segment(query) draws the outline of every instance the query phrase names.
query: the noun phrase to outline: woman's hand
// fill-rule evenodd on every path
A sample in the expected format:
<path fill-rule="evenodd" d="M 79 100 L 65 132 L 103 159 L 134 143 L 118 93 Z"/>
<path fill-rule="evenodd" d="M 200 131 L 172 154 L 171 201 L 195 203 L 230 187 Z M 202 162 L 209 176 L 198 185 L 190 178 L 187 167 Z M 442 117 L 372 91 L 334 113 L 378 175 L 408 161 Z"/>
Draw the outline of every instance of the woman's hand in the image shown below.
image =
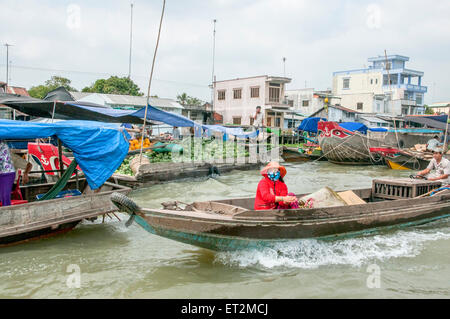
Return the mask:
<path fill-rule="evenodd" d="M 297 201 L 298 200 L 297 197 L 293 196 L 287 196 L 283 197 L 283 202 L 289 204 Z"/>

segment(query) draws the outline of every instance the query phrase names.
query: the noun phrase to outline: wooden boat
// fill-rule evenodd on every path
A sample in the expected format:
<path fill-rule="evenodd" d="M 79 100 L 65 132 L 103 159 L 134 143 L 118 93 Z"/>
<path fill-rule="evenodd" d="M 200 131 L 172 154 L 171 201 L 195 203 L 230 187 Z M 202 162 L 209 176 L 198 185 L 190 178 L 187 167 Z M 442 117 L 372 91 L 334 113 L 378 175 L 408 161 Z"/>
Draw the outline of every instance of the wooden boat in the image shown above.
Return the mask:
<path fill-rule="evenodd" d="M 404 129 L 377 131 L 372 131 L 368 130 L 366 134 L 356 131 L 352 132 L 342 127 L 337 122 L 322 122 L 318 122 L 318 139 L 323 152 L 330 162 L 339 164 L 362 165 L 377 164 L 381 165 L 385 164 L 383 157 L 377 153 L 370 152 L 370 148 L 391 147 L 409 148 L 417 144 L 426 144 L 427 140 L 436 135 L 439 131 L 427 129 Z"/>
<path fill-rule="evenodd" d="M 392 182 L 381 180 L 373 181 L 373 189 L 361 189 L 352 191 L 367 203 L 364 204 L 308 209 L 257 211 L 253 210 L 254 198 L 242 198 L 200 202 L 196 202 L 183 206 L 178 202 L 163 203 L 163 209 L 140 208 L 128 198 L 121 195 L 113 194 L 111 199 L 121 210 L 131 215 L 128 225 L 134 220 L 142 227 L 150 233 L 195 246 L 218 251 L 222 251 L 268 247 L 291 240 L 311 238 L 334 239 L 376 232 L 380 229 L 416 225 L 433 221 L 450 216 L 450 191 L 439 192 L 435 196 L 417 197 L 417 195 L 428 195 L 422 193 L 439 187 L 440 183 L 414 180 L 396 181 Z"/>
<path fill-rule="evenodd" d="M 383 164 L 382 157 L 376 154 L 372 154 L 369 149 L 372 147 L 380 147 L 383 143 L 381 140 L 371 139 L 369 137 L 358 132 L 352 132 L 344 128 L 340 127 L 338 123 L 334 122 L 318 122 L 318 136 L 319 144 L 325 156 L 330 162 L 338 164 L 355 165 L 360 165 Z"/>
<path fill-rule="evenodd" d="M 283 146 L 283 150 L 282 157 L 286 162 L 300 162 L 314 160 L 326 161 L 327 160 L 324 156 L 318 145 L 314 149 L 310 150 L 309 149 L 305 150 L 305 147 L 293 147 Z"/>
<path fill-rule="evenodd" d="M 65 121 L 54 123 L 34 123 L 6 120 L 0 120 L 0 140 L 54 137 L 58 139 L 58 153 L 57 160 L 63 164 L 62 145 L 73 151 L 74 158 L 67 169 L 35 171 L 30 173 L 52 173 L 59 172 L 59 181 L 52 183 L 20 186 L 20 193 L 17 189 L 12 193 L 19 198 L 11 199 L 11 207 L 8 195 L 10 185 L 8 181 L 0 186 L 6 186 L 6 196 L 2 196 L 4 206 L 0 207 L 0 246 L 15 244 L 30 240 L 66 232 L 72 229 L 84 219 L 90 219 L 113 212 L 117 210 L 110 200 L 110 196 L 114 192 L 127 194 L 132 189 L 125 187 L 105 182 L 120 165 L 127 154 L 129 148 L 129 144 L 123 128 L 118 124 L 81 121 Z M 47 159 L 43 153 L 38 155 L 41 162 L 56 160 L 56 156 Z M 84 178 L 81 179 L 74 173 L 78 166 L 83 169 Z M 8 175 L 2 174 L 3 178 Z M 74 175 L 74 179 L 69 179 Z"/>
<path fill-rule="evenodd" d="M 25 204 L 5 207 L 0 207 L 0 247 L 22 243 L 26 241 L 48 237 L 68 232 L 78 225 L 84 219 L 94 219 L 98 216 L 116 212 L 117 208 L 111 202 L 110 197 L 112 193 L 117 192 L 124 194 L 128 194 L 131 190 L 130 188 L 106 182 L 98 191 L 91 191 L 85 179 L 79 179 L 77 188 L 75 180 L 68 182 L 65 189 L 78 189 L 83 193 L 81 196 L 75 196 L 43 201 L 36 201 L 36 195 L 45 193 L 50 190 L 54 183 L 42 184 L 21 187 L 23 198 L 30 202 Z"/>
<path fill-rule="evenodd" d="M 414 152 L 410 150 L 406 149 L 401 149 L 386 147 L 382 147 L 378 148 L 370 148 L 371 153 L 376 153 L 383 157 L 388 167 L 395 170 L 412 170 L 421 171 L 427 168 L 430 162 L 433 157 L 432 153 L 428 152 Z M 446 154 L 445 153 L 444 157 L 450 160 L 450 155 Z"/>
<path fill-rule="evenodd" d="M 370 148 L 370 151 L 379 155 L 382 156 L 386 164 L 390 169 L 399 170 L 414 170 L 421 171 L 427 168 L 429 164 L 430 160 L 429 158 L 424 158 L 415 154 L 410 153 L 404 150 L 400 150 L 395 148 L 383 147 L 379 147 L 377 148 Z"/>

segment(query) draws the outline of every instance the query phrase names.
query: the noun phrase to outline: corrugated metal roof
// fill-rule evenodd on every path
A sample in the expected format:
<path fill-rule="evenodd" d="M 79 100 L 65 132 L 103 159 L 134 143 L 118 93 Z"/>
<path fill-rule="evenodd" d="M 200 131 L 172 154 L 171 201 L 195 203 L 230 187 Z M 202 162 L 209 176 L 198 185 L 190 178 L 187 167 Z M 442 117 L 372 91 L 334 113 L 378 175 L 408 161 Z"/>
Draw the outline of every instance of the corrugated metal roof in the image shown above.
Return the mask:
<path fill-rule="evenodd" d="M 9 86 L 7 88 L 7 93 L 14 94 L 18 94 L 24 96 L 30 96 L 28 92 L 25 88 L 21 87 L 17 87 Z"/>
<path fill-rule="evenodd" d="M 105 101 L 105 103 L 114 106 L 124 106 L 141 107 L 145 107 L 148 99 L 144 96 L 133 96 L 127 95 L 109 94 L 93 93 L 71 92 L 74 97 L 79 96 L 76 100 L 95 94 L 96 95 Z M 183 109 L 183 106 L 174 100 L 166 98 L 150 98 L 150 104 L 153 106 L 163 108 L 168 108 Z"/>
<path fill-rule="evenodd" d="M 430 108 L 447 107 L 450 107 L 450 102 L 442 102 L 440 103 L 435 103 L 428 105 Z"/>
<path fill-rule="evenodd" d="M 361 116 L 361 119 L 365 120 L 372 123 L 378 123 L 387 124 L 389 123 L 379 118 L 370 116 Z"/>

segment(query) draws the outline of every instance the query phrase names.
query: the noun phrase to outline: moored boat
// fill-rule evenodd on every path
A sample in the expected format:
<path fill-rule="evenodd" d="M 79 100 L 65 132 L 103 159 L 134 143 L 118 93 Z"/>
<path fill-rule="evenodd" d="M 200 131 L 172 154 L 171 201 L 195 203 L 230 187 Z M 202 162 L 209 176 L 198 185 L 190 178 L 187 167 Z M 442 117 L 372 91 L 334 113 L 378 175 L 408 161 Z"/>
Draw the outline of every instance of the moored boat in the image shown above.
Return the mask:
<path fill-rule="evenodd" d="M 14 172 L 0 173 L 2 192 L 0 215 L 0 246 L 6 246 L 66 232 L 72 229 L 84 219 L 92 219 L 96 217 L 117 211 L 115 207 L 110 200 L 111 193 L 116 192 L 126 194 L 132 190 L 129 188 L 105 182 L 119 166 L 127 154 L 129 146 L 126 133 L 120 124 L 109 124 L 96 122 L 78 121 L 69 121 L 54 123 L 34 123 L 5 120 L 0 120 L 0 140 L 56 137 L 60 140 L 61 152 L 63 145 L 73 151 L 74 158 L 67 169 L 58 170 L 60 178 L 58 182 L 20 186 L 14 190 L 14 195 L 19 197 L 10 199 L 10 194 Z M 78 178 L 77 174 L 72 176 L 78 165 L 83 171 L 84 178 Z M 55 171 L 43 170 L 35 173 L 54 173 Z M 64 162 L 61 154 L 58 159 L 60 164 Z"/>
<path fill-rule="evenodd" d="M 254 198 L 240 198 L 214 201 L 196 202 L 182 207 L 179 202 L 163 203 L 163 209 L 140 208 L 128 198 L 119 194 L 112 194 L 112 200 L 119 209 L 131 215 L 128 225 L 133 220 L 150 233 L 188 244 L 217 251 L 223 251 L 265 247 L 291 240 L 313 238 L 326 240 L 371 233 L 386 228 L 411 226 L 450 217 L 450 193 L 447 189 L 437 193 L 433 196 L 429 196 L 429 191 L 439 187 L 440 183 L 414 180 L 389 181 L 383 180 L 374 180 L 372 189 L 353 190 L 353 194 L 359 197 L 361 204 L 304 209 L 257 211 L 253 210 Z"/>
<path fill-rule="evenodd" d="M 400 148 L 408 148 L 418 144 L 426 144 L 426 142 L 440 131 L 428 129 L 392 129 L 380 128 L 370 129 L 360 123 L 354 123 L 350 122 L 346 123 L 326 122 L 323 121 L 318 123 L 318 135 L 319 143 L 325 156 L 331 162 L 339 164 L 359 165 L 380 164 L 385 164 L 383 157 L 379 153 L 370 151 L 371 148 L 387 148 L 391 147 Z"/>

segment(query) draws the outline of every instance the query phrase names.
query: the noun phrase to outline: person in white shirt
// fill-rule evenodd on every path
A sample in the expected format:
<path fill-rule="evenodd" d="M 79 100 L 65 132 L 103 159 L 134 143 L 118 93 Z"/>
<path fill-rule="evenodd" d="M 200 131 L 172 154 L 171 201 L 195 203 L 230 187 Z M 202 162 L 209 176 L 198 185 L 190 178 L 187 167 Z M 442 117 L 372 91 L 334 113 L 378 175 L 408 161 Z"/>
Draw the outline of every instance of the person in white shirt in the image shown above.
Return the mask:
<path fill-rule="evenodd" d="M 432 151 L 436 148 L 443 145 L 443 143 L 440 143 L 439 138 L 440 137 L 436 135 L 433 139 L 430 139 L 427 143 L 427 150 Z"/>
<path fill-rule="evenodd" d="M 436 148 L 433 152 L 433 158 L 426 169 L 418 173 L 417 176 L 422 178 L 428 175 L 426 180 L 435 181 L 441 181 L 443 185 L 450 184 L 450 178 L 449 180 L 450 172 L 450 161 L 443 157 L 443 149 Z M 435 171 L 434 174 L 430 172 Z"/>
<path fill-rule="evenodd" d="M 256 113 L 253 118 L 254 119 L 253 126 L 257 129 L 261 129 L 264 124 L 264 117 L 262 112 L 261 111 L 261 106 L 257 106 L 256 111 Z"/>

